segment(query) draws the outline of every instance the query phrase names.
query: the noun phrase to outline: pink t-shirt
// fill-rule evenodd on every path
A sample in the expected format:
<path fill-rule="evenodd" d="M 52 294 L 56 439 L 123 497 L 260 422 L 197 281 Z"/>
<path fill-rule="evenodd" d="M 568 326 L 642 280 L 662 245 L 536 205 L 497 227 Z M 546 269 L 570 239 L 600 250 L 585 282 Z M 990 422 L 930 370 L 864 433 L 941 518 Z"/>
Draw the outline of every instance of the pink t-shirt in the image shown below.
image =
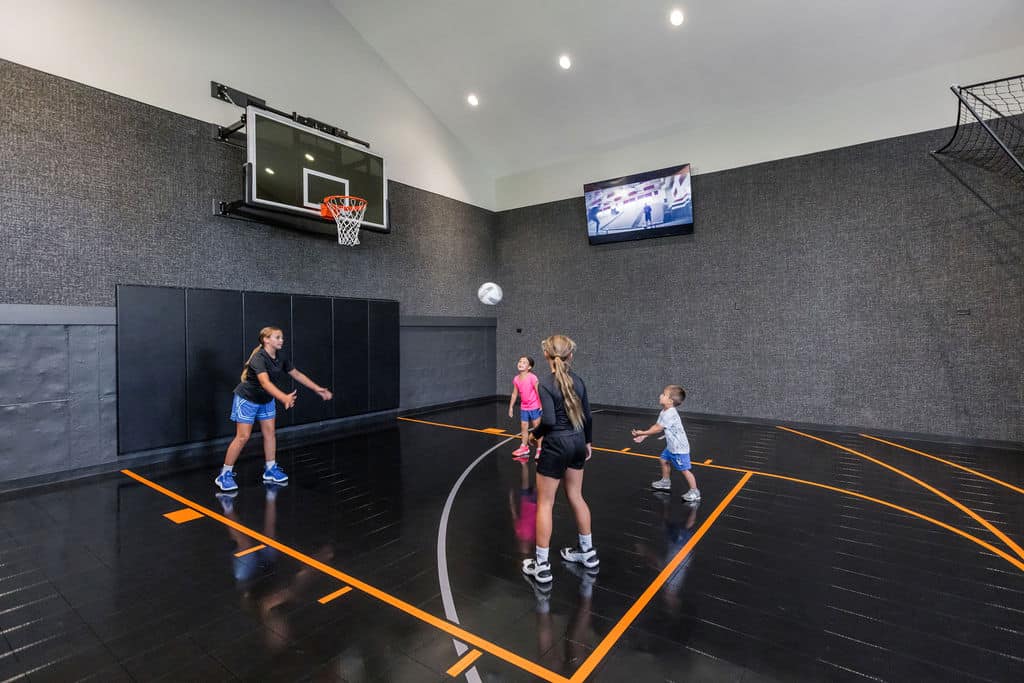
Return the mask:
<path fill-rule="evenodd" d="M 518 374 L 514 377 L 513 382 L 519 394 L 521 402 L 520 408 L 523 410 L 535 410 L 541 408 L 541 402 L 537 390 L 538 378 L 532 373 L 527 373 L 526 378 L 521 378 Z"/>

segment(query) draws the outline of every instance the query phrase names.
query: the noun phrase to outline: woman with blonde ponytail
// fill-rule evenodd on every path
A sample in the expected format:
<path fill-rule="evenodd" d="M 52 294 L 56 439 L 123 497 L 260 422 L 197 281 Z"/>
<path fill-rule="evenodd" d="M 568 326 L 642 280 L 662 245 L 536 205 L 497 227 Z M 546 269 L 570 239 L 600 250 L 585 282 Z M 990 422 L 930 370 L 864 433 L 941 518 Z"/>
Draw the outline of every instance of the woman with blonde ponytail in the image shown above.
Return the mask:
<path fill-rule="evenodd" d="M 553 502 L 563 477 L 568 498 L 577 523 L 579 545 L 563 548 L 560 554 L 563 560 L 581 564 L 589 570 L 597 570 L 599 559 L 592 542 L 590 509 L 582 495 L 584 465 L 591 455 L 591 413 L 584 381 L 570 369 L 576 345 L 573 340 L 563 335 L 552 335 L 541 343 L 551 374 L 542 373 L 538 388 L 542 406 L 542 421 L 531 433 L 536 438 L 544 438 L 544 447 L 537 464 L 536 557 L 523 560 L 522 571 L 539 583 L 546 584 L 553 580 L 549 558 Z"/>
<path fill-rule="evenodd" d="M 328 389 L 321 387 L 293 366 L 289 358 L 281 352 L 284 342 L 282 329 L 268 326 L 260 329 L 259 344 L 250 354 L 242 369 L 241 380 L 234 390 L 231 418 L 236 424 L 236 436 L 229 445 L 221 472 L 215 479 L 215 484 L 224 492 L 236 491 L 238 487 L 234 479 L 233 466 L 251 435 L 253 423 L 259 420 L 263 441 L 263 447 L 266 463 L 262 479 L 264 483 L 282 485 L 288 481 L 288 477 L 276 463 L 276 445 L 275 424 L 276 412 L 275 399 L 283 404 L 286 410 L 292 408 L 297 398 L 297 391 L 286 394 L 276 386 L 288 375 L 320 396 L 322 400 L 329 400 L 334 396 Z"/>

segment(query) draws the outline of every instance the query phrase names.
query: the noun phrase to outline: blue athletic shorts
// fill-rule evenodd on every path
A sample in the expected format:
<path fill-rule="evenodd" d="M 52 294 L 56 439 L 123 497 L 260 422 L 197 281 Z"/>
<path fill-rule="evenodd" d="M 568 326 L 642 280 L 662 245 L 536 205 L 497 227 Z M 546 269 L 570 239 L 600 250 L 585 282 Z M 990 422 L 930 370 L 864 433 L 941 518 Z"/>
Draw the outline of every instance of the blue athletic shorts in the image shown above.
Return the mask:
<path fill-rule="evenodd" d="M 533 410 L 520 410 L 521 420 L 523 422 L 528 422 L 532 420 L 540 418 L 542 413 L 542 410 L 538 408 Z"/>
<path fill-rule="evenodd" d="M 673 468 L 679 471 L 686 471 L 691 469 L 690 453 L 681 454 L 671 453 L 667 448 L 661 453 L 660 458 L 670 463 Z"/>
<path fill-rule="evenodd" d="M 276 418 L 276 407 L 273 399 L 264 404 L 255 403 L 242 398 L 236 394 L 233 397 L 232 409 L 230 419 L 237 423 L 253 424 L 256 421 L 268 420 Z"/>

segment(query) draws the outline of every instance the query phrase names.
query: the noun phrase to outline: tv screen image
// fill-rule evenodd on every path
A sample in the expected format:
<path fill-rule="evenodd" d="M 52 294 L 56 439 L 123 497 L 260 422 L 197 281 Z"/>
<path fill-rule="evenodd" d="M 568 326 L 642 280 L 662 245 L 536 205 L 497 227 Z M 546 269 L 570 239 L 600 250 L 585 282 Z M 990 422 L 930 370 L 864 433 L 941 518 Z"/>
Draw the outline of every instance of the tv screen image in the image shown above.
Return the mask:
<path fill-rule="evenodd" d="M 692 233 L 694 224 L 690 172 L 690 164 L 683 165 L 586 184 L 584 189 L 589 241 L 596 244 Z"/>

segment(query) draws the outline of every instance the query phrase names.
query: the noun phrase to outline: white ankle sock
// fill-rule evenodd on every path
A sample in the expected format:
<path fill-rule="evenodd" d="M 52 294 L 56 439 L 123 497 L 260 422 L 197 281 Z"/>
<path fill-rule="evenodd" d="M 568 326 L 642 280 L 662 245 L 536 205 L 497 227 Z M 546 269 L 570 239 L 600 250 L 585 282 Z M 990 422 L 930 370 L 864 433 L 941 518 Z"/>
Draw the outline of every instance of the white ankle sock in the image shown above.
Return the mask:
<path fill-rule="evenodd" d="M 266 461 L 265 464 L 265 470 L 268 470 L 273 468 L 276 464 L 276 460 L 271 460 L 273 461 Z"/>
<path fill-rule="evenodd" d="M 580 548 L 584 553 L 592 548 L 592 534 L 578 534 L 579 544 Z"/>
<path fill-rule="evenodd" d="M 548 563 L 549 559 L 549 548 L 545 547 L 545 548 L 536 545 L 535 550 L 536 563 L 540 564 L 544 564 Z"/>
<path fill-rule="evenodd" d="M 231 465 L 226 465 L 226 464 L 222 466 L 221 475 L 222 475 L 227 472 L 231 472 L 233 470 L 233 466 Z"/>

